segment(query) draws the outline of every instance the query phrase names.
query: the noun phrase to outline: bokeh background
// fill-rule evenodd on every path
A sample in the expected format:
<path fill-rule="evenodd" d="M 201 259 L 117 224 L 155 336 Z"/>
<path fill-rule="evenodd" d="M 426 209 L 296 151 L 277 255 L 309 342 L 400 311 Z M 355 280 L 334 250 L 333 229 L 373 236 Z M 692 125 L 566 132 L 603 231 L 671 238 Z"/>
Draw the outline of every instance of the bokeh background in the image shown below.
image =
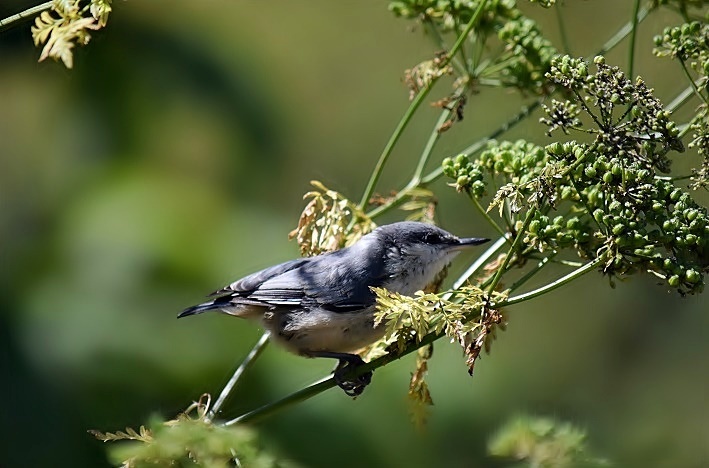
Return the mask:
<path fill-rule="evenodd" d="M 383 1 L 130 1 L 116 1 L 107 29 L 97 32 L 88 47 L 77 50 L 73 71 L 51 61 L 37 64 L 27 22 L 0 34 L 0 454 L 1 467 L 107 467 L 103 445 L 87 434 L 86 429 L 114 430 L 142 424 L 155 414 L 170 418 L 205 391 L 215 394 L 261 333 L 254 325 L 217 314 L 176 321 L 175 314 L 212 290 L 250 272 L 298 256 L 297 247 L 286 235 L 296 224 L 311 178 L 358 200 L 379 153 L 408 104 L 402 71 L 431 56 L 435 48 L 412 23 L 392 17 Z M 566 288 L 509 310 L 510 324 L 470 379 L 457 346 L 438 342 L 428 379 L 435 405 L 423 434 L 410 425 L 405 395 L 413 362 L 411 356 L 377 371 L 373 384 L 356 402 L 334 389 L 256 425 L 266 448 L 307 466 L 500 466 L 484 454 L 487 441 L 506 420 L 520 413 L 555 417 L 586 428 L 593 449 L 622 467 L 709 467 L 709 313 L 705 297 L 679 298 L 648 277 L 634 277 L 612 289 L 600 274 L 589 274 Z M 297 390 L 331 371 L 331 362 L 302 359 L 270 347 L 228 404 L 227 415 L 234 415 Z M 574 55 L 590 55 L 631 16 L 632 2 L 566 0 L 563 10 Z M 445 135 L 433 158 L 437 162 L 494 129 L 525 102 L 512 91 L 488 90 L 471 98 L 464 120 Z M 675 63 L 651 57 L 651 38 L 666 24 L 679 24 L 679 18 L 666 11 L 641 24 L 636 69 L 666 103 L 686 86 Z M 438 111 L 425 107 L 407 131 L 378 187 L 384 195 L 406 182 Z M 460 235 L 493 235 L 466 200 L 438 182 L 439 224 Z M 554 12 L 524 5 L 552 40 L 559 39 Z M 535 117 L 506 136 L 548 142 Z M 6 0 L 0 5 L 1 18 L 31 6 L 33 2 Z M 608 55 L 609 63 L 626 64 L 626 42 Z M 678 162 L 679 171 L 698 162 L 691 151 Z M 457 272 L 474 257 L 459 260 Z M 404 218 L 400 211 L 385 221 Z"/>

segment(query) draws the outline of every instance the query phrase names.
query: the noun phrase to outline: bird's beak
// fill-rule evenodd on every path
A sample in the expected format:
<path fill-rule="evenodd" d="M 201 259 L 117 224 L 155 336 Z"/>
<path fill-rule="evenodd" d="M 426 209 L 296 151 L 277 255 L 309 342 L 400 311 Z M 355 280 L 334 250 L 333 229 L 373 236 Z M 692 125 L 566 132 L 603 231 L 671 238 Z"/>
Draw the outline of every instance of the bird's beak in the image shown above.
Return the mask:
<path fill-rule="evenodd" d="M 467 248 L 467 247 L 479 245 L 491 241 L 487 238 L 459 238 L 458 243 L 453 245 L 452 248 L 457 250 Z"/>

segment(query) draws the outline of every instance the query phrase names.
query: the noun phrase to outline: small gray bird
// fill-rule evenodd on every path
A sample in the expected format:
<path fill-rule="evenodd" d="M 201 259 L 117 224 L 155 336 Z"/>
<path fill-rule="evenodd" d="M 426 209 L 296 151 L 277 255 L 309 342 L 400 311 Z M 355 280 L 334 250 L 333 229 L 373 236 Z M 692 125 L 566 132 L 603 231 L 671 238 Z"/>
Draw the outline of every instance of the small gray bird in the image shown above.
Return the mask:
<path fill-rule="evenodd" d="M 359 395 L 371 379 L 371 372 L 351 382 L 342 377 L 350 367 L 362 364 L 362 359 L 353 353 L 381 338 L 384 333 L 384 326 L 374 326 L 375 296 L 370 287 L 380 287 L 405 295 L 412 295 L 433 282 L 439 274 L 462 249 L 489 241 L 482 238 L 459 238 L 435 226 L 418 222 L 399 222 L 377 228 L 349 247 L 317 256 L 289 261 L 252 274 L 212 293 L 211 300 L 184 310 L 177 317 L 182 317 L 213 310 L 257 321 L 270 332 L 272 339 L 292 352 L 303 356 L 335 358 L 340 361 L 334 375 L 337 383 L 349 396 Z"/>

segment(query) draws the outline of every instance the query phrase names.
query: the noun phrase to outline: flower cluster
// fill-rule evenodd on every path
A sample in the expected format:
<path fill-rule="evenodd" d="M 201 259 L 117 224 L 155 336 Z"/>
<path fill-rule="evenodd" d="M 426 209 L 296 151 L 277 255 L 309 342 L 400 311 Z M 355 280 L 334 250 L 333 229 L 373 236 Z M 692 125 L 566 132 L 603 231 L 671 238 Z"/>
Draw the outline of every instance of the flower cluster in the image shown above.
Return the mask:
<path fill-rule="evenodd" d="M 570 99 L 563 103 L 552 104 L 542 122 L 552 129 L 578 130 L 595 138 L 591 141 L 581 142 L 574 140 L 553 143 L 543 148 L 524 141 L 498 143 L 493 141 L 477 160 L 471 161 L 466 154 L 443 162 L 443 173 L 455 180 L 454 187 L 477 198 L 485 196 L 489 186 L 501 187 L 493 201 L 508 206 L 507 216 L 511 218 L 520 210 L 535 210 L 524 234 L 527 250 L 541 251 L 574 248 L 582 258 L 602 258 L 605 274 L 626 275 L 641 271 L 653 272 L 682 294 L 698 292 L 703 288 L 703 274 L 709 270 L 709 217 L 706 210 L 695 203 L 689 194 L 657 174 L 670 170 L 669 151 L 682 149 L 677 129 L 660 103 L 641 80 L 631 83 L 619 69 L 606 65 L 602 58 L 596 58 L 597 73 L 590 73 L 588 64 L 581 60 L 564 57 L 555 60 L 548 77 L 555 84 L 566 89 Z M 570 115 L 576 120 L 579 108 L 593 124 L 587 128 L 578 128 L 579 123 L 568 124 Z M 509 226 L 519 226 L 514 219 L 509 219 Z M 574 112 L 562 112 L 558 109 L 575 109 Z"/>
<path fill-rule="evenodd" d="M 687 66 L 700 76 L 696 81 L 696 92 L 703 95 L 704 103 L 700 108 L 696 117 L 691 124 L 692 136 L 693 140 L 689 144 L 689 148 L 695 148 L 703 160 L 701 167 L 693 171 L 691 189 L 706 188 L 709 183 L 709 124 L 707 120 L 707 83 L 709 83 L 709 25 L 695 21 L 671 28 L 665 28 L 662 35 L 654 37 L 656 47 L 653 52 L 660 57 L 670 57 L 678 59 L 688 74 Z"/>
<path fill-rule="evenodd" d="M 681 26 L 665 28 L 662 34 L 654 37 L 655 46 L 654 53 L 659 57 L 671 57 L 676 58 L 683 62 L 688 62 L 689 66 L 698 73 L 705 76 L 700 80 L 699 89 L 706 88 L 707 82 L 706 75 L 709 75 L 709 24 L 704 24 L 697 21 L 689 23 L 683 24 Z"/>
<path fill-rule="evenodd" d="M 487 44 L 487 37 L 496 37 L 502 49 L 485 48 L 496 52 L 485 59 L 486 67 L 473 71 L 482 81 L 489 80 L 497 84 L 539 94 L 546 94 L 544 75 L 549 69 L 551 60 L 558 53 L 550 41 L 544 38 L 536 22 L 526 16 L 517 8 L 515 0 L 489 0 L 486 4 L 481 17 L 469 39 L 469 41 Z M 389 8 L 397 16 L 409 19 L 416 19 L 437 28 L 442 32 L 452 31 L 457 35 L 470 20 L 480 4 L 480 1 L 438 0 L 398 0 L 390 3 Z"/>

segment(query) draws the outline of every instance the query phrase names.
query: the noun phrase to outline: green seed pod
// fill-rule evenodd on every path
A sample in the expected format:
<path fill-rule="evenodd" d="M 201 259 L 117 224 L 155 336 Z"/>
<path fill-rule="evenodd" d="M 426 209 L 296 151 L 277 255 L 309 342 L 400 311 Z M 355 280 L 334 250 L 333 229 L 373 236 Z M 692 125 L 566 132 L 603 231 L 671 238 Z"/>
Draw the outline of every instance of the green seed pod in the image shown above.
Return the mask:
<path fill-rule="evenodd" d="M 606 172 L 603 176 L 603 181 L 606 183 L 610 184 L 613 180 L 613 174 L 610 172 Z"/>
<path fill-rule="evenodd" d="M 565 200 L 571 199 L 572 198 L 574 193 L 572 188 L 568 186 L 564 186 L 561 191 L 561 198 Z"/>
<path fill-rule="evenodd" d="M 619 223 L 613 226 L 612 231 L 614 235 L 618 235 L 622 233 L 625 229 L 625 227 L 624 225 Z"/>
<path fill-rule="evenodd" d="M 529 232 L 536 234 L 539 230 L 540 226 L 540 221 L 538 220 L 532 220 L 529 225 Z"/>
<path fill-rule="evenodd" d="M 593 215 L 594 219 L 600 224 L 603 224 L 603 220 L 604 214 L 603 210 L 599 209 L 595 209 L 597 210 L 594 210 Z"/>
<path fill-rule="evenodd" d="M 590 166 L 589 166 L 584 169 L 584 173 L 588 178 L 592 178 L 596 177 L 597 173 L 596 169 L 594 167 Z"/>
<path fill-rule="evenodd" d="M 465 154 L 458 154 L 460 155 L 456 156 L 455 161 L 457 164 L 463 165 L 469 162 L 468 156 Z"/>
<path fill-rule="evenodd" d="M 677 275 L 672 275 L 668 280 L 669 285 L 673 287 L 675 287 L 679 286 L 680 280 L 679 276 Z"/>
<path fill-rule="evenodd" d="M 685 277 L 688 282 L 694 284 L 699 283 L 701 280 L 701 274 L 695 270 L 694 269 L 690 269 L 685 272 Z"/>

